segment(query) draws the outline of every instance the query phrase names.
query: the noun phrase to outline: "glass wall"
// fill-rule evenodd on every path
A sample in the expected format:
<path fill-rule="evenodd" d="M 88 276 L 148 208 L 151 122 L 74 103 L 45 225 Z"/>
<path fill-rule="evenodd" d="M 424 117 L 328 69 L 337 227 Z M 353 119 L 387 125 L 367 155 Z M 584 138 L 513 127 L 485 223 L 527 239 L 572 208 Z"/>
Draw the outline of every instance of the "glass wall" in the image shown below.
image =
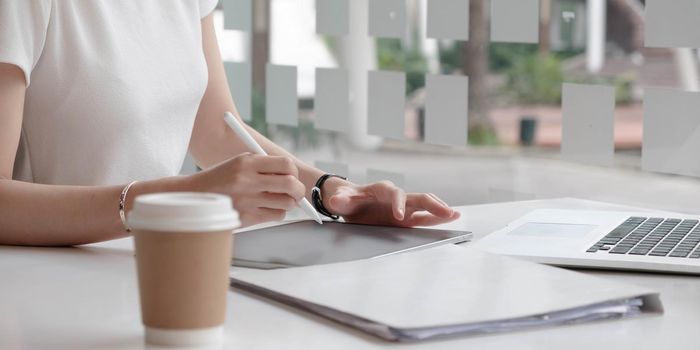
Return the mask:
<path fill-rule="evenodd" d="M 328 171 L 345 173 L 358 183 L 387 177 L 410 191 L 434 192 L 455 205 L 565 197 L 574 197 L 685 212 L 700 213 L 700 181 L 700 128 L 699 22 L 689 14 L 700 12 L 700 2 L 687 0 L 223 0 L 216 15 L 220 43 L 232 91 L 242 116 L 258 129 L 306 160 Z"/>

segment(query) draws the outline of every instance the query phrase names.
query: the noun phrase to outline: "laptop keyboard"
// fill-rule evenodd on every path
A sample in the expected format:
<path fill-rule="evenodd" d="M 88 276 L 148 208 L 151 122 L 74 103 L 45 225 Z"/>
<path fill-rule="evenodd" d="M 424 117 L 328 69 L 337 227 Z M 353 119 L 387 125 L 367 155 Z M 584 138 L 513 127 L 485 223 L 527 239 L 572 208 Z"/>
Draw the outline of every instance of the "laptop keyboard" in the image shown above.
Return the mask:
<path fill-rule="evenodd" d="M 588 249 L 587 252 L 594 253 L 601 251 L 606 251 L 611 254 L 645 255 L 649 256 L 683 258 L 700 259 L 700 227 L 698 220 L 688 220 L 669 218 L 631 217 L 605 236 L 599 241 Z"/>

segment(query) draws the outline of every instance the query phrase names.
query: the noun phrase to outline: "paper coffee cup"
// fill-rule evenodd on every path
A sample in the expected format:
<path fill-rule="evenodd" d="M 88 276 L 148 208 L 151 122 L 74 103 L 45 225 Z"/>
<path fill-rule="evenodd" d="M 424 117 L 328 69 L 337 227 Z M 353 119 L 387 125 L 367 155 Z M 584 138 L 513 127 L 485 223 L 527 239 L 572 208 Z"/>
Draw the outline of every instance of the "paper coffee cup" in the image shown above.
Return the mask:
<path fill-rule="evenodd" d="M 171 346 L 199 346 L 220 343 L 223 338 L 223 326 L 225 319 L 232 245 L 232 230 L 240 225 L 237 212 L 233 209 L 231 200 L 228 196 L 204 193 L 184 193 L 175 192 L 143 195 L 136 197 L 132 211 L 128 214 L 128 223 L 134 234 L 142 318 L 145 329 L 146 343 Z"/>

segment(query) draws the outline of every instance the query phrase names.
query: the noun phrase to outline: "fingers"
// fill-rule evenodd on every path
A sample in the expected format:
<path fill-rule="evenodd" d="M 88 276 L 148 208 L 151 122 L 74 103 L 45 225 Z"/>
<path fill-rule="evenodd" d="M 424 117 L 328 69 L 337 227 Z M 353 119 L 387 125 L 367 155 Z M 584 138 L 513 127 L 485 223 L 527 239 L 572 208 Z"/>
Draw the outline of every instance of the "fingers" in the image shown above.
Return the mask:
<path fill-rule="evenodd" d="M 237 200 L 234 199 L 234 207 L 240 214 L 243 226 L 247 226 L 270 221 L 278 221 L 283 220 L 287 211 L 292 209 L 297 206 L 296 200 L 285 194 L 261 193 L 260 195 L 253 197 L 240 198 Z"/>
<path fill-rule="evenodd" d="M 248 211 L 241 214 L 241 222 L 244 227 L 266 222 L 273 221 L 279 221 L 284 220 L 286 214 L 286 210 L 277 209 L 263 208 L 259 208 L 254 211 Z"/>
<path fill-rule="evenodd" d="M 394 186 L 392 190 L 392 209 L 394 217 L 398 220 L 403 220 L 405 216 L 406 199 L 406 195 L 404 191 L 398 187 Z"/>
<path fill-rule="evenodd" d="M 261 208 L 281 210 L 286 211 L 291 210 L 298 206 L 297 201 L 285 194 L 265 193 L 261 193 L 256 196 L 237 198 L 239 199 L 234 199 L 234 207 L 239 213 L 255 211 Z"/>
<path fill-rule="evenodd" d="M 445 223 L 453 221 L 460 217 L 460 213 L 456 211 L 452 212 L 454 213 L 448 217 L 439 217 L 432 214 L 428 212 L 423 211 L 413 213 L 405 220 L 400 224 L 407 227 L 420 226 L 431 226 Z"/>
<path fill-rule="evenodd" d="M 425 210 L 437 217 L 444 218 L 449 218 L 453 215 L 454 211 L 445 203 L 434 195 L 430 194 L 422 193 L 424 194 L 409 194 L 407 198 L 407 204 L 417 210 Z"/>
<path fill-rule="evenodd" d="M 254 169 L 259 173 L 267 174 L 290 175 L 298 178 L 298 169 L 293 160 L 287 157 L 277 156 L 249 155 L 247 160 Z"/>
<path fill-rule="evenodd" d="M 450 206 L 436 195 L 433 193 L 428 193 L 428 195 L 429 195 L 434 198 L 434 199 L 438 201 L 446 207 L 448 207 Z"/>
<path fill-rule="evenodd" d="M 291 197 L 298 200 L 305 196 L 306 188 L 298 179 L 298 169 L 292 159 L 286 157 L 276 156 L 266 156 L 252 155 L 252 159 L 251 164 L 259 174 L 256 188 L 264 192 L 288 194 Z"/>
<path fill-rule="evenodd" d="M 392 216 L 399 221 L 404 219 L 406 211 L 406 193 L 400 188 L 389 181 L 380 181 L 380 182 L 370 185 L 377 198 L 378 202 L 391 203 Z"/>
<path fill-rule="evenodd" d="M 285 194 L 294 199 L 299 200 L 305 196 L 306 190 L 305 186 L 300 182 L 298 178 L 292 175 L 278 175 L 258 174 L 258 180 L 254 185 L 259 191 L 280 194 Z"/>
<path fill-rule="evenodd" d="M 262 222 L 273 221 L 279 221 L 284 220 L 286 214 L 285 210 L 278 209 L 264 208 L 259 208 L 257 211 L 257 216 Z"/>
<path fill-rule="evenodd" d="M 425 193 L 423 194 L 408 194 L 407 204 L 411 207 L 409 217 L 400 224 L 407 226 L 429 226 L 441 224 L 453 221 L 460 217 L 460 213 L 450 208 L 447 204 L 432 193 Z"/>
<path fill-rule="evenodd" d="M 287 211 L 296 208 L 298 205 L 296 200 L 288 195 L 284 194 L 270 193 L 263 193 L 258 197 L 256 198 L 257 202 L 254 206 L 261 208 L 278 209 Z"/>
<path fill-rule="evenodd" d="M 286 157 L 243 154 L 226 161 L 201 173 L 199 184 L 204 191 L 223 193 L 230 195 L 244 225 L 248 226 L 262 222 L 280 220 L 284 218 L 285 212 L 297 206 L 296 202 L 305 196 L 306 191 L 305 186 L 298 180 L 298 170 L 294 161 Z"/>

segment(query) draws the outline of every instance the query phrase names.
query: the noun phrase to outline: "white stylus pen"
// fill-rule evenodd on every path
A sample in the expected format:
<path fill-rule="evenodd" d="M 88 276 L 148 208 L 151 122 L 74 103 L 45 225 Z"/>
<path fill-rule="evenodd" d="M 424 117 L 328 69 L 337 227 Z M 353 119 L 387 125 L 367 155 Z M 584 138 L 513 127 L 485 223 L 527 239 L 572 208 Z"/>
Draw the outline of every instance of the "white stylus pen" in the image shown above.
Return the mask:
<path fill-rule="evenodd" d="M 238 120 L 229 112 L 225 112 L 224 119 L 230 128 L 237 134 L 250 150 L 257 154 L 264 155 L 268 155 L 265 151 L 252 137 Z M 318 223 L 322 225 L 322 220 L 320 216 L 313 206 L 308 201 L 306 198 L 302 198 L 298 203 L 303 210 Z"/>

